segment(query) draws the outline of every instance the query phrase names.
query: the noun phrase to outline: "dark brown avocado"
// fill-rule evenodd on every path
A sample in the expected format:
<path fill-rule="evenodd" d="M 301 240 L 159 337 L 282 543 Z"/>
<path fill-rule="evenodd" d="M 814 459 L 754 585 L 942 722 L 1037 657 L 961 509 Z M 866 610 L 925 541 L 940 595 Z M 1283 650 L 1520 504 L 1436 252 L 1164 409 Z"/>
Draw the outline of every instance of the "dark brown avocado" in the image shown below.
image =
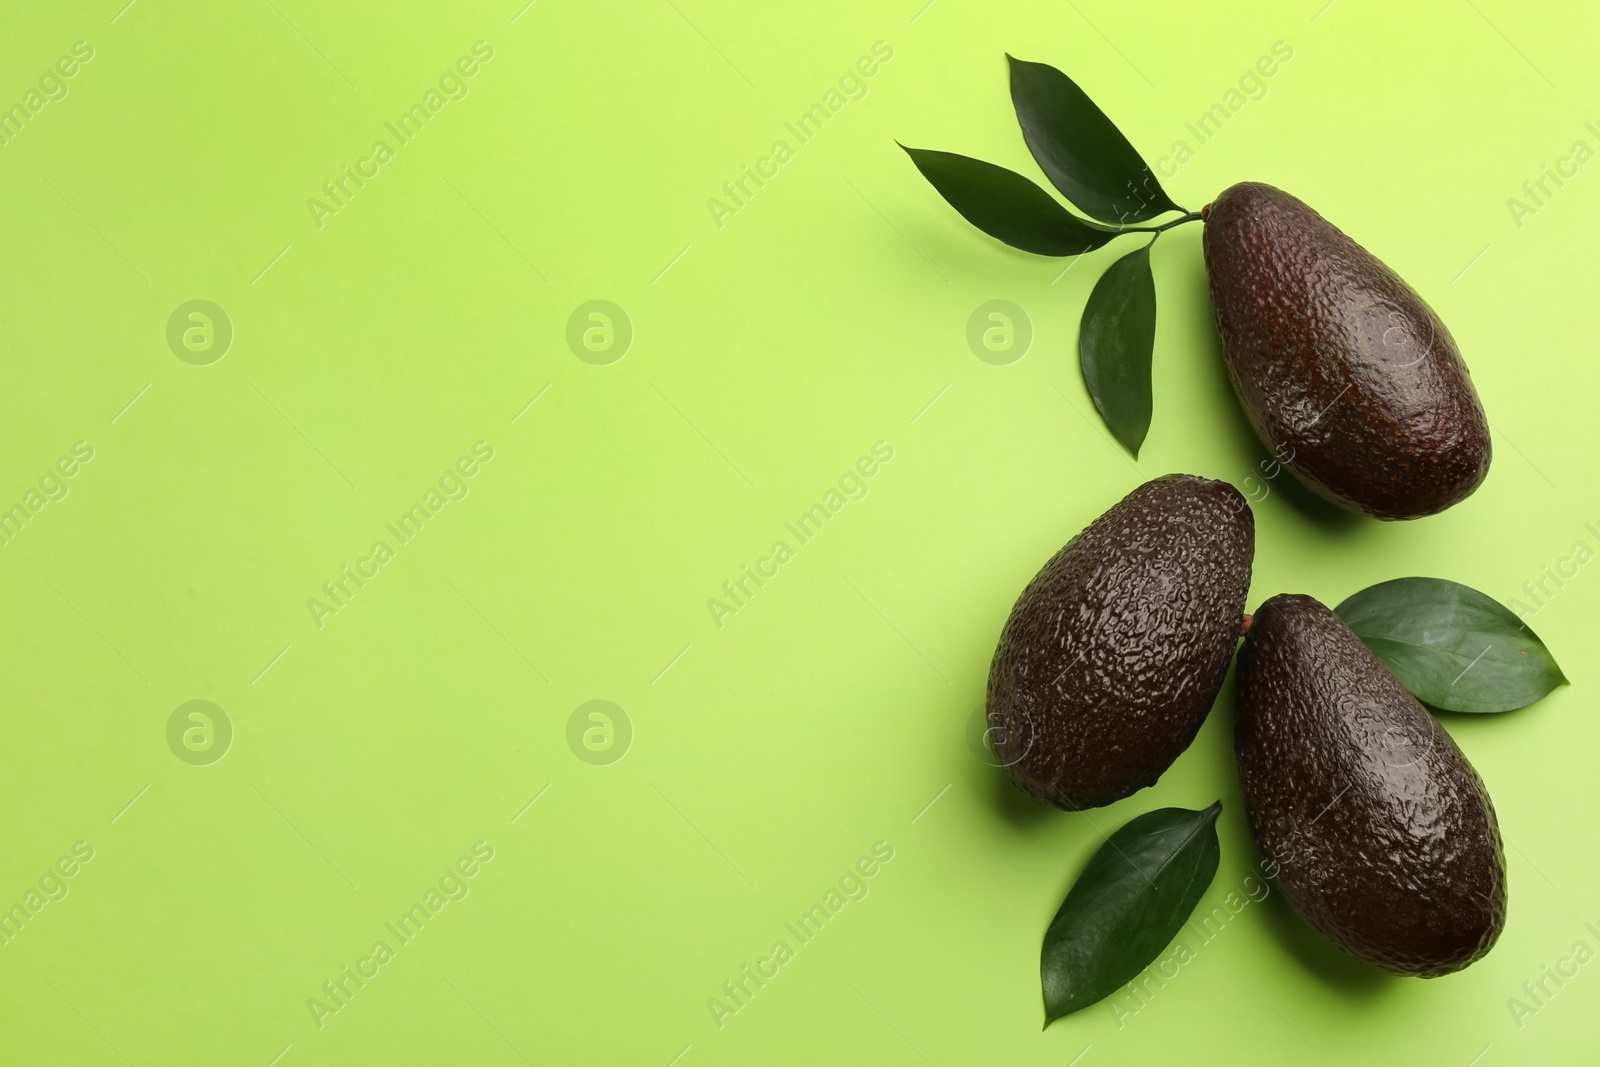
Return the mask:
<path fill-rule="evenodd" d="M 1275 876 L 1292 906 L 1316 929 L 1349 954 L 1398 974 L 1433 978 L 1462 969 L 1488 953 L 1504 926 L 1507 896 L 1504 856 L 1495 812 L 1481 779 L 1448 733 L 1333 612 L 1308 595 L 1278 595 L 1259 608 L 1238 657 L 1235 743 L 1246 813 L 1269 875 Z"/>
<path fill-rule="evenodd" d="M 1107 805 L 1153 783 L 1192 742 L 1220 690 L 1236 642 L 1249 585 L 1254 546 L 1254 520 L 1246 500 L 1229 484 L 1188 475 L 1168 475 L 1140 486 L 1060 549 L 1025 588 L 1005 625 L 990 671 L 987 695 L 988 720 L 996 756 L 1018 786 L 1040 800 L 1067 810 Z"/>
<path fill-rule="evenodd" d="M 1309 488 L 1338 505 L 1383 519 L 1410 519 L 1440 512 L 1470 495 L 1485 478 L 1491 461 L 1490 429 L 1466 367 L 1448 330 L 1422 298 L 1388 267 L 1294 196 L 1262 183 L 1241 183 L 1228 188 L 1205 211 L 1203 244 L 1216 315 L 1234 388 L 1258 436 Z"/>

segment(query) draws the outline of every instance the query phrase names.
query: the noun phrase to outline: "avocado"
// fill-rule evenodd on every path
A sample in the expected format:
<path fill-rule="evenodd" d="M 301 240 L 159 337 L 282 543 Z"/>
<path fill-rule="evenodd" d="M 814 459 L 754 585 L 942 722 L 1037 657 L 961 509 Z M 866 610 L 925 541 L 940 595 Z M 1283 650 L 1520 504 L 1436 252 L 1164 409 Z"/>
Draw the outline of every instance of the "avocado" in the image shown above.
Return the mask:
<path fill-rule="evenodd" d="M 1254 550 L 1254 518 L 1243 496 L 1229 484 L 1188 475 L 1168 475 L 1143 484 L 1087 527 L 1051 558 L 1024 589 L 1003 629 L 988 679 L 987 714 L 995 755 L 1021 789 L 1044 802 L 1069 810 L 1107 805 L 1153 783 L 1193 740 L 1221 688 L 1240 629 Z"/>
<path fill-rule="evenodd" d="M 1248 823 L 1264 857 L 1263 869 L 1277 880 L 1295 910 L 1334 944 L 1357 958 L 1402 975 L 1434 977 L 1460 970 L 1488 953 L 1504 926 L 1507 896 L 1504 856 L 1496 816 L 1485 785 L 1451 737 L 1333 611 L 1307 595 L 1278 595 L 1260 607 L 1239 652 L 1234 742 Z"/>
<path fill-rule="evenodd" d="M 1232 384 L 1258 436 L 1310 489 L 1338 505 L 1383 519 L 1409 519 L 1440 512 L 1470 495 L 1486 477 L 1492 456 L 1488 423 L 1466 367 L 1448 330 L 1421 297 L 1388 267 L 1294 196 L 1262 183 L 1240 183 L 1229 188 L 1204 210 L 1203 247 L 1218 324 Z"/>

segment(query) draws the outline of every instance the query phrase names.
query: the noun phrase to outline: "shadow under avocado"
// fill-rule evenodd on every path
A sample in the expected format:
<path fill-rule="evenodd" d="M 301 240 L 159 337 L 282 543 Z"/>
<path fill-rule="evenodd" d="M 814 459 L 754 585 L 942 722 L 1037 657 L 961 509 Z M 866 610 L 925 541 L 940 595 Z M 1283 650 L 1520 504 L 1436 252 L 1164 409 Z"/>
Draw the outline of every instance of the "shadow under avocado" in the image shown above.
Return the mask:
<path fill-rule="evenodd" d="M 1271 483 L 1275 490 L 1282 492 L 1286 500 L 1321 527 L 1338 534 L 1348 534 L 1365 523 L 1378 521 L 1333 504 L 1304 486 L 1294 475 L 1285 470 Z"/>
<path fill-rule="evenodd" d="M 1026 794 L 1012 782 L 1005 769 L 997 766 L 986 766 L 983 772 L 988 782 L 995 808 L 1003 818 L 1014 827 L 1022 829 L 1035 827 L 1053 815 L 1060 814 L 1056 809 Z"/>
<path fill-rule="evenodd" d="M 974 779 L 978 789 L 989 793 L 995 810 L 1015 829 L 1030 829 L 1038 826 L 1057 810 L 1026 794 L 1012 782 L 1006 768 L 1000 764 L 987 735 L 982 732 L 986 723 L 986 705 L 980 702 L 971 713 L 966 723 L 963 750 L 958 756 L 966 765 L 961 775 Z"/>
<path fill-rule="evenodd" d="M 1265 458 L 1265 450 L 1239 403 L 1228 373 L 1222 342 L 1217 328 L 1208 275 L 1200 246 L 1200 234 L 1186 236 L 1195 247 L 1182 253 L 1189 285 L 1195 292 L 1199 307 L 1203 308 L 1203 321 L 1196 324 L 1193 332 L 1196 354 L 1212 384 L 1211 392 L 1226 398 L 1214 416 L 1213 427 L 1218 436 L 1232 443 L 1241 463 L 1249 466 L 1253 473 L 1260 470 L 1255 464 L 1258 458 Z"/>
<path fill-rule="evenodd" d="M 1346 995 L 1363 999 L 1376 999 L 1398 988 L 1406 979 L 1351 957 L 1321 936 L 1293 909 L 1277 883 L 1272 882 L 1273 891 L 1263 902 L 1264 921 L 1271 928 L 1276 940 L 1299 962 L 1329 985 Z"/>
<path fill-rule="evenodd" d="M 1280 492 L 1291 505 L 1325 529 L 1338 534 L 1348 534 L 1368 519 L 1331 503 L 1307 488 L 1280 463 L 1275 476 L 1269 479 L 1260 463 L 1272 460 L 1271 451 L 1255 432 L 1239 401 L 1228 372 L 1225 351 L 1216 325 L 1208 275 L 1197 249 L 1195 259 L 1201 264 L 1193 271 L 1192 282 L 1206 311 L 1206 325 L 1198 333 L 1196 347 L 1213 380 L 1215 390 L 1228 399 L 1216 417 L 1227 425 L 1222 434 L 1233 443 L 1251 472 L 1245 478 L 1255 479 L 1248 486 L 1237 485 L 1248 498 L 1255 497 L 1252 487 L 1267 486 L 1270 492 Z"/>
<path fill-rule="evenodd" d="M 1373 999 L 1385 995 L 1403 981 L 1400 977 L 1354 958 L 1335 946 L 1314 929 L 1290 904 L 1279 882 L 1265 877 L 1264 860 L 1249 830 L 1242 795 L 1238 806 L 1243 839 L 1248 850 L 1252 874 L 1270 889 L 1261 900 L 1260 914 L 1274 941 L 1311 972 L 1342 993 L 1358 999 Z M 1231 735 L 1234 728 L 1234 712 L 1237 706 L 1237 664 L 1236 660 L 1231 666 L 1219 703 L 1226 708 L 1227 729 Z"/>

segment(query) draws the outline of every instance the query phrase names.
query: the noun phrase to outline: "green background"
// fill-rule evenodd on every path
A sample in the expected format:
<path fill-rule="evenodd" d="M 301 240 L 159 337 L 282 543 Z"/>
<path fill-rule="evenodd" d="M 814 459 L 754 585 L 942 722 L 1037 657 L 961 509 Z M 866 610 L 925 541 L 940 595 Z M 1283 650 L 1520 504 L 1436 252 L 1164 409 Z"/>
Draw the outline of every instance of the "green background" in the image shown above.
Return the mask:
<path fill-rule="evenodd" d="M 10 8 L 0 46 L 0 106 L 19 102 L 81 40 L 94 54 L 0 151 L 6 226 L 0 269 L 0 508 L 20 503 L 79 441 L 94 452 L 0 551 L 6 658 L 0 905 L 21 904 L 78 841 L 94 854 L 0 949 L 8 1062 L 175 1064 L 495 1063 L 1116 1063 L 1140 1060 L 1478 1064 L 1591 1062 L 1600 966 L 1587 964 L 1520 1020 L 1508 1000 L 1598 935 L 1600 862 L 1584 829 L 1599 795 L 1587 649 L 1600 620 L 1600 572 L 1578 571 L 1533 620 L 1574 683 L 1523 712 L 1446 722 L 1492 789 L 1509 851 L 1510 921 L 1493 954 L 1460 975 L 1428 982 L 1387 978 L 1340 958 L 1271 895 L 1240 910 L 1154 995 L 1103 1004 L 1040 1031 L 1039 937 L 1102 834 L 1151 807 L 1222 802 L 1223 862 L 1201 912 L 1255 883 L 1223 706 L 1159 785 L 1109 809 L 1063 814 L 1024 801 L 967 743 L 995 639 L 1017 592 L 1054 549 L 1140 481 L 1177 469 L 1255 486 L 1258 545 L 1251 605 L 1281 590 L 1338 599 L 1392 576 L 1437 574 L 1510 601 L 1596 534 L 1593 330 L 1600 164 L 1588 163 L 1520 220 L 1507 201 L 1583 142 L 1600 149 L 1594 11 L 1496 1 L 1169 4 L 836 0 L 796 7 L 683 0 L 414 3 L 76 1 Z M 1482 489 L 1445 515 L 1403 525 L 1337 518 L 1271 479 L 1224 379 L 1194 225 L 1159 242 L 1154 425 L 1137 464 L 1110 443 L 1075 368 L 1076 325 L 1090 284 L 1120 245 L 1070 264 L 1006 250 L 961 222 L 916 173 L 893 140 L 987 157 L 1037 177 L 1008 108 L 1005 51 L 1072 73 L 1153 163 L 1186 140 L 1194 156 L 1161 180 L 1189 208 L 1240 179 L 1268 180 L 1304 198 L 1411 280 L 1454 330 L 1495 427 L 1496 464 Z M 894 458 L 720 628 L 706 606 L 879 441 Z M 973 309 L 999 298 L 1025 309 L 1032 347 L 1006 366 L 979 360 L 965 339 Z M 593 299 L 622 307 L 634 334 L 620 361 L 595 366 L 568 347 L 568 317 Z M 195 366 L 168 346 L 168 319 L 193 299 L 221 306 L 234 333 L 222 359 Z M 386 129 L 481 40 L 493 55 L 404 147 Z M 480 441 L 494 454 L 407 545 L 386 530 Z M 786 930 L 879 843 L 893 854 L 809 944 Z M 480 843 L 492 856 L 405 946 L 385 930 Z M 1282 40 L 1294 53 L 1206 144 L 1187 129 Z M 881 41 L 893 53 L 807 144 L 786 130 Z M 382 139 L 395 154 L 320 227 L 307 202 Z M 720 1027 L 707 1002 L 782 939 L 794 955 Z M 707 202 L 782 139 L 793 157 L 720 226 Z M 321 625 L 307 602 L 382 539 L 394 556 Z M 191 699 L 220 707 L 234 736 L 220 761 L 220 733 L 169 746 L 168 720 Z M 307 1005 L 382 938 L 395 954 L 334 1014 Z M 569 746 L 569 719 L 591 699 L 621 707 L 633 736 L 620 762 L 621 729 Z"/>

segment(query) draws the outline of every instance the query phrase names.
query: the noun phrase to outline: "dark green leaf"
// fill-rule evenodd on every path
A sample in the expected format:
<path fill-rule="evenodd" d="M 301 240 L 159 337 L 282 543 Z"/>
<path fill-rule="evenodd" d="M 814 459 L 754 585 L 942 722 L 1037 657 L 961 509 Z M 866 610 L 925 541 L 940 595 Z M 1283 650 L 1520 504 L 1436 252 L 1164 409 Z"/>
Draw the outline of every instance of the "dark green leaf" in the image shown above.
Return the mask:
<path fill-rule="evenodd" d="M 1157 300 L 1150 265 L 1150 244 L 1112 263 L 1096 284 L 1086 304 L 1082 320 L 1079 343 L 1081 368 L 1092 400 L 1115 437 L 1136 457 L 1149 428 L 1152 411 L 1152 363 Z"/>
<path fill-rule="evenodd" d="M 1009 57 L 1013 103 L 1029 149 L 1054 186 L 1078 208 L 1094 218 L 1123 225 L 1143 221 L 1180 208 L 1169 198 L 1144 160 L 1111 121 L 1069 77 L 1054 67 Z"/>
<path fill-rule="evenodd" d="M 1567 681 L 1544 643 L 1506 607 L 1472 588 L 1439 578 L 1409 577 L 1377 584 L 1348 598 L 1335 610 L 1413 695 L 1433 707 L 1460 712 L 1504 712 L 1532 704 Z"/>
<path fill-rule="evenodd" d="M 1213 879 L 1220 858 L 1215 822 L 1221 807 L 1219 801 L 1201 812 L 1167 807 L 1136 817 L 1112 835 L 1085 867 L 1045 934 L 1040 962 L 1047 1022 L 1102 1000 L 1138 974 L 1171 942 Z"/>
<path fill-rule="evenodd" d="M 1121 232 L 1074 216 L 1035 183 L 1017 173 L 983 161 L 952 153 L 903 147 L 924 176 L 959 213 L 980 230 L 1018 249 L 1048 256 L 1072 256 L 1097 249 Z"/>

